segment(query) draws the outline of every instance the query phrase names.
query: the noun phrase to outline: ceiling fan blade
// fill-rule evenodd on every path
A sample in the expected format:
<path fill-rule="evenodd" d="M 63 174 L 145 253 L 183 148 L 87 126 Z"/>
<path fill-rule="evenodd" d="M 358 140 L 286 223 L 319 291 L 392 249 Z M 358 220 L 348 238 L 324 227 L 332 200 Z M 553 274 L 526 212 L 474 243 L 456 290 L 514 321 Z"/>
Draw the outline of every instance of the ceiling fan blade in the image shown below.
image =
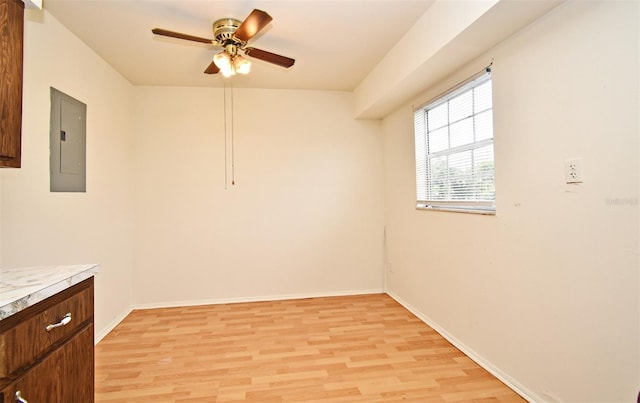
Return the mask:
<path fill-rule="evenodd" d="M 214 74 L 218 73 L 220 69 L 216 66 L 216 64 L 212 61 L 209 66 L 205 69 L 204 73 L 207 74 Z"/>
<path fill-rule="evenodd" d="M 171 37 L 180 39 L 192 41 L 209 44 L 212 44 L 212 40 L 210 39 L 180 33 L 166 30 L 158 28 L 155 28 L 151 30 L 154 34 L 159 35 Z"/>
<path fill-rule="evenodd" d="M 254 9 L 245 19 L 240 25 L 237 29 L 234 34 L 235 38 L 240 40 L 246 42 L 250 39 L 272 21 L 272 17 L 268 14 L 262 10 Z"/>
<path fill-rule="evenodd" d="M 288 68 L 294 65 L 295 60 L 290 58 L 259 49 L 250 47 L 243 49 L 246 55 L 283 67 Z"/>

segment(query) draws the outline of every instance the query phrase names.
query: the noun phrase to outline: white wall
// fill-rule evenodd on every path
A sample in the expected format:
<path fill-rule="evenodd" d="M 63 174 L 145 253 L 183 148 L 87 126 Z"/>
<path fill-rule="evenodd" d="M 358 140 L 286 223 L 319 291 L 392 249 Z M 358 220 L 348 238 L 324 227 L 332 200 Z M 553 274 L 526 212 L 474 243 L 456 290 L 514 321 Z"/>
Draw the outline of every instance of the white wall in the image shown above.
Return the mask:
<path fill-rule="evenodd" d="M 103 270 L 96 276 L 95 313 L 97 334 L 112 321 L 127 311 L 131 303 L 133 259 L 133 188 L 131 118 L 132 86 L 92 51 L 46 12 L 28 9 L 25 22 L 24 63 L 22 168 L 0 170 L 1 198 L 2 266 L 13 266 L 92 263 L 100 263 Z M 50 86 L 55 88 L 87 104 L 87 193 L 49 193 L 49 140 Z"/>
<path fill-rule="evenodd" d="M 236 89 L 235 93 L 235 153 L 237 185 L 224 190 L 223 89 L 135 88 L 45 11 L 27 11 L 24 48 L 23 167 L 0 171 L 1 264 L 5 267 L 99 262 L 103 268 L 96 278 L 96 333 L 99 338 L 134 305 L 158 305 L 382 291 L 383 287 L 382 252 L 383 225 L 382 190 L 382 142 L 380 122 L 356 121 L 350 115 L 351 93 Z M 87 104 L 87 193 L 49 193 L 49 144 L 50 86 L 62 91 Z"/>
<path fill-rule="evenodd" d="M 224 187 L 224 89 L 136 87 L 136 268 L 134 301 L 138 305 L 161 305 L 379 291 L 383 289 L 382 248 L 383 231 L 382 184 L 382 142 L 380 122 L 355 121 L 350 114 L 351 94 L 344 92 L 234 89 L 235 186 Z M 229 175 L 231 168 L 230 137 L 228 141 Z"/>
<path fill-rule="evenodd" d="M 497 216 L 488 216 L 415 210 L 415 195 L 412 108 L 408 104 L 386 117 L 383 123 L 385 167 L 385 219 L 387 235 L 388 291 L 535 401 L 602 402 L 636 401 L 640 379 L 638 187 L 639 79 L 639 2 L 567 2 L 414 100 L 414 104 L 422 103 L 480 69 L 494 59 L 493 75 L 496 167 Z M 579 185 L 564 184 L 564 159 L 583 157 L 585 182 Z"/>

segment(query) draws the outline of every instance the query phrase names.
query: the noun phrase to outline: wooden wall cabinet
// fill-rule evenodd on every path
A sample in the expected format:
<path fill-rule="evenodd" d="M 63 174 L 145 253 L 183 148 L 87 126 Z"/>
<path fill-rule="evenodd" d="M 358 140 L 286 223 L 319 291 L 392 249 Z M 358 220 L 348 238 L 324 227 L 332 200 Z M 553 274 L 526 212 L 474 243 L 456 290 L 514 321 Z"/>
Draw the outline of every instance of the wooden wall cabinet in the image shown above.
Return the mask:
<path fill-rule="evenodd" d="M 0 403 L 16 403 L 18 396 L 29 402 L 47 402 L 82 403 L 94 401 L 94 364 L 93 277 L 86 280 L 5 319 L 0 322 Z M 67 314 L 71 319 L 66 324 L 60 325 Z"/>
<path fill-rule="evenodd" d="M 20 167 L 21 161 L 22 98 L 23 68 L 23 42 L 24 20 L 24 4 L 22 0 L 0 0 L 0 167 Z"/>

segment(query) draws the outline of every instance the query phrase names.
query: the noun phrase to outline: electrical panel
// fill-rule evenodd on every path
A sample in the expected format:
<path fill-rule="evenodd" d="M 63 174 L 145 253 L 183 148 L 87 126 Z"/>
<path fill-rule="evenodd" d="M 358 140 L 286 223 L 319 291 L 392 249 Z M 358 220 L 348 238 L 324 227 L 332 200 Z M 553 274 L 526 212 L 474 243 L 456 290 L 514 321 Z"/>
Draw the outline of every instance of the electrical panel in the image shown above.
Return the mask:
<path fill-rule="evenodd" d="M 86 105 L 79 101 L 51 87 L 50 148 L 50 192 L 86 192 Z"/>

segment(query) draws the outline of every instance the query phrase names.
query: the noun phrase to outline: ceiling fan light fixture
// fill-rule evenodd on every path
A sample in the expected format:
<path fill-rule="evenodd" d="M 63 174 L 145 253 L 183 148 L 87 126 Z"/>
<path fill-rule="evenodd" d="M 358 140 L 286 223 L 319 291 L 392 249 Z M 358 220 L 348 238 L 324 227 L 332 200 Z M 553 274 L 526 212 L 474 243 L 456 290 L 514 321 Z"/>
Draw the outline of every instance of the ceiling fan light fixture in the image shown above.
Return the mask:
<path fill-rule="evenodd" d="M 233 66 L 231 57 L 226 51 L 222 51 L 214 56 L 213 59 L 214 62 L 219 69 L 223 76 L 228 77 L 235 74 Z"/>
<path fill-rule="evenodd" d="M 247 74 L 250 72 L 251 66 L 251 62 L 247 59 L 239 55 L 238 55 L 234 58 L 233 63 L 235 70 L 238 74 Z"/>
<path fill-rule="evenodd" d="M 222 51 L 214 56 L 213 60 L 215 64 L 220 70 L 221 74 L 225 77 L 229 77 L 238 74 L 249 74 L 251 67 L 251 62 L 245 58 L 239 55 L 232 56 L 226 51 Z"/>

